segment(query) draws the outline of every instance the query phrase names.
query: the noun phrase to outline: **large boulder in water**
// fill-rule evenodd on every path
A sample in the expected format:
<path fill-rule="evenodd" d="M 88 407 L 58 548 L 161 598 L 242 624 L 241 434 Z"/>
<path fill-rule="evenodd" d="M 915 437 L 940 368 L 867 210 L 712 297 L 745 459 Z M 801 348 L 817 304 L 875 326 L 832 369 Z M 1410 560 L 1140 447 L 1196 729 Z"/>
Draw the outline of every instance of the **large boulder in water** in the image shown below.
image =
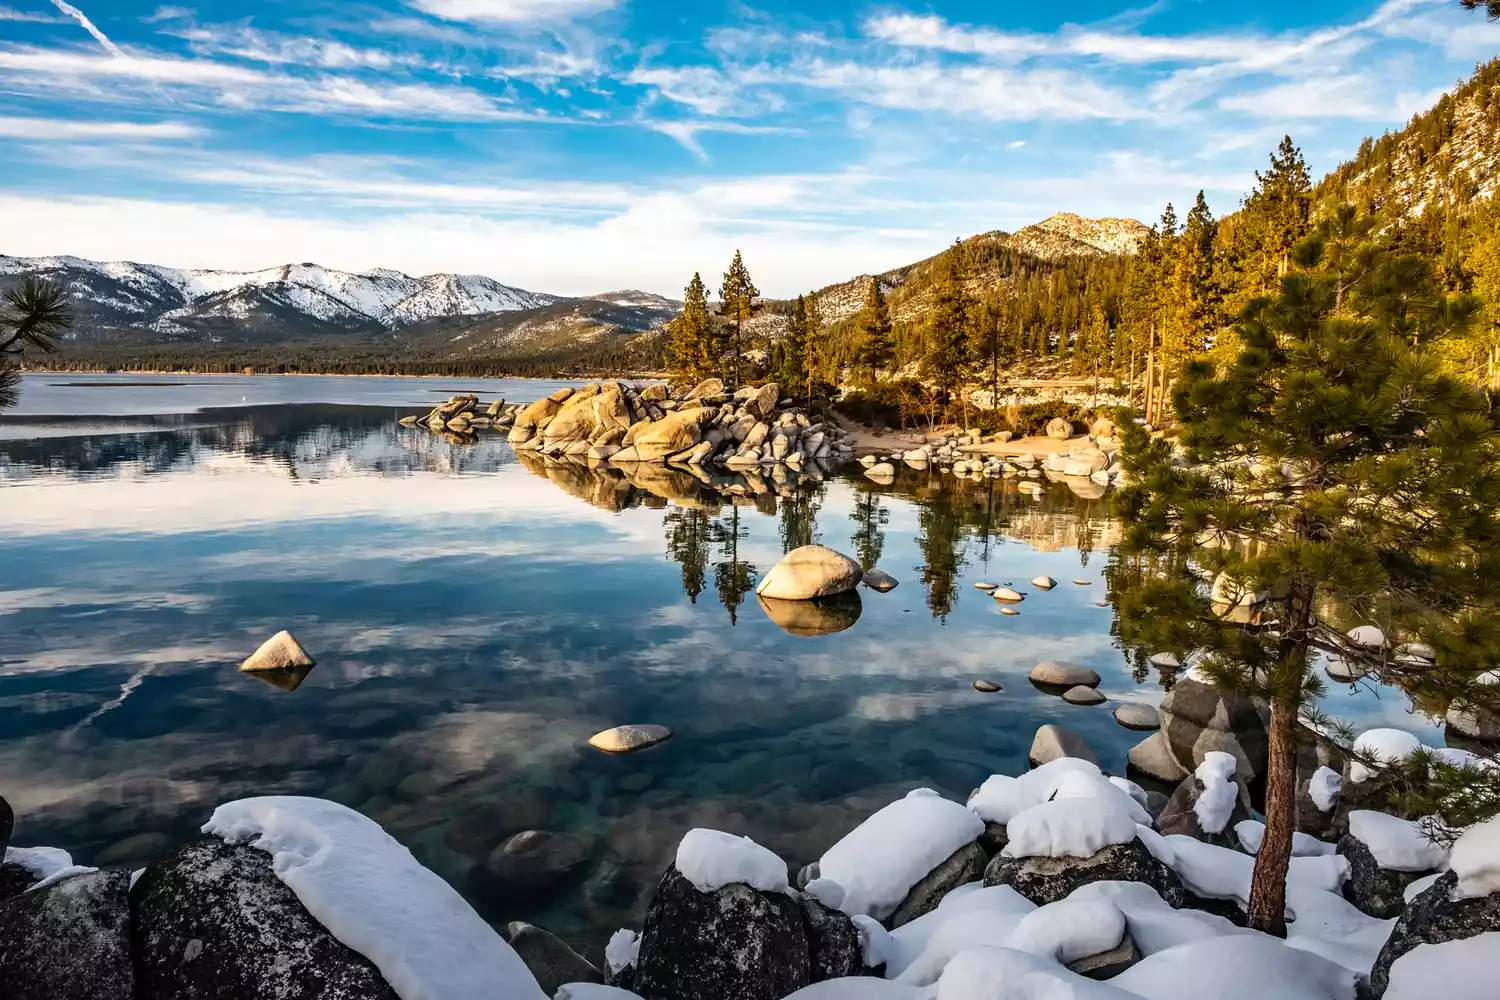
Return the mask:
<path fill-rule="evenodd" d="M 776 564 L 756 588 L 756 594 L 764 598 L 786 600 L 806 600 L 854 591 L 863 578 L 862 568 L 857 561 L 832 549 L 819 545 L 808 545 L 794 549 Z"/>
<path fill-rule="evenodd" d="M 810 984 L 810 968 L 808 940 L 800 903 L 785 892 L 764 892 L 736 883 L 706 894 L 690 883 L 673 865 L 666 870 L 648 910 L 638 952 L 635 992 L 645 1000 L 778 1000 Z"/>
<path fill-rule="evenodd" d="M 206 836 L 193 841 L 147 867 L 131 893 L 132 928 L 131 941 L 137 976 L 135 1000 L 326 1000 L 399 1000 L 371 961 L 340 942 L 309 913 L 297 897 L 274 873 L 269 853 Z"/>
<path fill-rule="evenodd" d="M 1213 750 L 1231 753 L 1240 763 L 1240 776 L 1247 779 L 1265 773 L 1268 751 L 1268 709 L 1251 698 L 1230 692 L 1191 677 L 1178 680 L 1159 706 L 1162 736 L 1175 762 L 1187 772 L 1193 772 Z"/>
<path fill-rule="evenodd" d="M 1374 1000 L 1379 1000 L 1385 993 L 1392 965 L 1404 955 L 1421 946 L 1467 939 L 1486 933 L 1500 932 L 1500 892 L 1474 897 L 1451 898 L 1460 881 L 1457 872 L 1448 871 L 1407 904 L 1378 955 L 1370 974 L 1368 995 Z M 1431 996 L 1442 997 L 1441 983 L 1434 983 Z"/>
<path fill-rule="evenodd" d="M 1170 902 L 1174 892 L 1180 902 L 1180 887 L 1164 877 L 1163 867 L 1138 838 L 1127 843 L 1108 846 L 1087 858 L 1065 857 L 1014 857 L 996 856 L 984 871 L 985 886 L 1008 885 L 1039 906 L 1063 899 L 1082 886 L 1100 881 L 1133 881 L 1152 886 Z"/>
<path fill-rule="evenodd" d="M 0 903 L 0 996 L 8 1000 L 130 1000 L 141 995 L 135 991 L 130 949 L 129 873 L 122 871 L 80 874 L 45 888 L 27 892 Z"/>

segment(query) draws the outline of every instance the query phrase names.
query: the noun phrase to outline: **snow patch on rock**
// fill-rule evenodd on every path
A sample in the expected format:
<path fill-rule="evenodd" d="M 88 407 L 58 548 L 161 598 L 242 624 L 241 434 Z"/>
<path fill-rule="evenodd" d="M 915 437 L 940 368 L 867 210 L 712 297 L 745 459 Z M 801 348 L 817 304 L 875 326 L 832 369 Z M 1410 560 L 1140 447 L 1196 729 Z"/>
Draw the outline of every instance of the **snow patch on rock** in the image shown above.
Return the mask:
<path fill-rule="evenodd" d="M 1128 843 L 1137 837 L 1137 825 L 1130 812 L 1114 800 L 1102 798 L 1053 799 L 1032 807 L 1014 818 L 1007 826 L 1008 842 L 1001 854 L 1011 858 L 1044 857 L 1068 857 L 1087 858 L 1112 845 Z"/>
<path fill-rule="evenodd" d="M 689 831 L 679 844 L 676 856 L 676 866 L 679 872 L 700 891 L 710 893 L 731 884 L 741 883 L 764 892 L 786 891 L 788 887 L 787 865 L 778 856 L 746 837 L 739 837 L 714 830 L 698 828 Z"/>
<path fill-rule="evenodd" d="M 1193 807 L 1200 826 L 1208 834 L 1218 834 L 1223 831 L 1232 815 L 1238 796 L 1238 785 L 1236 779 L 1238 763 L 1233 755 L 1220 751 L 1209 751 L 1195 771 L 1195 776 L 1202 785 L 1202 789 Z"/>
<path fill-rule="evenodd" d="M 1365 845 L 1381 868 L 1405 872 L 1426 872 L 1444 867 L 1448 858 L 1448 849 L 1434 842 L 1422 824 L 1379 812 L 1367 810 L 1350 811 L 1348 818 L 1350 834 Z"/>
<path fill-rule="evenodd" d="M 1356 755 L 1365 755 L 1379 762 L 1392 763 L 1401 761 L 1421 747 L 1420 739 L 1407 731 L 1390 728 L 1377 728 L 1362 733 L 1356 740 L 1353 748 Z M 1349 767 L 1350 782 L 1358 784 L 1374 776 L 1376 772 L 1357 760 L 1351 760 Z"/>
<path fill-rule="evenodd" d="M 1457 893 L 1465 897 L 1477 897 L 1500 891 L 1500 815 L 1467 829 L 1454 844 L 1450 852 L 1449 865 L 1459 878 Z"/>

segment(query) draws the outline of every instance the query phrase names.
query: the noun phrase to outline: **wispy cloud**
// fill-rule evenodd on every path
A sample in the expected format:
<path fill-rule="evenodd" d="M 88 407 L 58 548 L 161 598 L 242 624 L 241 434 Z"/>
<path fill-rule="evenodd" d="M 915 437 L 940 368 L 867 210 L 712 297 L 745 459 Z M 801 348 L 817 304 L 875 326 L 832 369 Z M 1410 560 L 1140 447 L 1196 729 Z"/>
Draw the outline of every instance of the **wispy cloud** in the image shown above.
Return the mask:
<path fill-rule="evenodd" d="M 53 5 L 61 12 L 77 21 L 106 51 L 117 56 L 122 54 L 120 48 L 100 31 L 95 25 L 81 10 L 64 0 L 52 0 Z"/>
<path fill-rule="evenodd" d="M 113 121 L 92 121 L 72 119 L 53 119 L 10 117 L 0 117 L 0 136 L 26 140 L 78 141 L 83 140 L 173 140 L 194 138 L 202 135 L 204 130 L 188 124 L 173 122 L 141 123 Z"/>
<path fill-rule="evenodd" d="M 616 7 L 621 0 L 409 0 L 411 6 L 423 12 L 445 20 L 465 22 L 515 24 L 564 21 L 572 18 L 593 15 Z"/>
<path fill-rule="evenodd" d="M 20 10 L 8 5 L 0 5 L 0 22 L 45 23 L 57 23 L 63 19 L 48 13 Z"/>

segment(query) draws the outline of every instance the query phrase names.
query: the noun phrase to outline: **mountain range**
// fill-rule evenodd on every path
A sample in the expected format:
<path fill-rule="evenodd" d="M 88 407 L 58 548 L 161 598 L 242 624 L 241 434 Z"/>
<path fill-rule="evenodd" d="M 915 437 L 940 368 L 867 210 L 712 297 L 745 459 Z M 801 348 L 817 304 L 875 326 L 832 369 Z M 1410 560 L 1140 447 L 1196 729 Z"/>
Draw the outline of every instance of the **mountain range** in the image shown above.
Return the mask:
<path fill-rule="evenodd" d="M 183 269 L 131 262 L 100 262 L 67 256 L 29 258 L 0 255 L 0 289 L 32 275 L 66 286 L 76 318 L 66 338 L 69 351 L 117 353 L 169 347 L 182 353 L 211 348 L 218 357 L 237 345 L 260 350 L 283 343 L 371 348 L 382 343 L 390 353 L 459 359 L 476 357 L 563 361 L 576 356 L 606 353 L 637 335 L 662 327 L 681 309 L 681 302 L 650 293 L 626 289 L 582 297 L 565 297 L 516 288 L 482 275 L 441 274 L 414 277 L 386 268 L 355 274 L 311 263 L 289 264 L 252 272 Z M 1132 219 L 1085 219 L 1066 212 L 1012 234 L 996 232 L 975 238 L 1006 245 L 1042 259 L 1131 253 L 1147 227 Z M 830 322 L 856 311 L 869 279 L 862 277 L 822 291 Z M 922 262 L 887 272 L 883 279 L 894 288 L 926 263 Z"/>

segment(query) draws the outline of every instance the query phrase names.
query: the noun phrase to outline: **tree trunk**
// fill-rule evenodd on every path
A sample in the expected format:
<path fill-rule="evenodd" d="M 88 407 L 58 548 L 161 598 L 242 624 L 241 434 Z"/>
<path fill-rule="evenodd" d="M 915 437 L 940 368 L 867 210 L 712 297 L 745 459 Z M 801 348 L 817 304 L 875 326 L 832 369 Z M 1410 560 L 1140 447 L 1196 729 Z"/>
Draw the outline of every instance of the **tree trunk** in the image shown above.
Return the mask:
<path fill-rule="evenodd" d="M 1285 908 L 1286 876 L 1292 851 L 1296 798 L 1296 744 L 1297 706 L 1294 700 L 1278 698 L 1272 700 L 1269 730 L 1269 746 L 1265 809 L 1266 825 L 1264 836 L 1254 864 L 1246 926 L 1279 937 L 1286 936 Z"/>
<path fill-rule="evenodd" d="M 1143 410 L 1147 423 L 1151 423 L 1151 413 L 1153 401 L 1155 367 L 1154 358 L 1154 330 L 1145 356 L 1145 382 Z"/>

